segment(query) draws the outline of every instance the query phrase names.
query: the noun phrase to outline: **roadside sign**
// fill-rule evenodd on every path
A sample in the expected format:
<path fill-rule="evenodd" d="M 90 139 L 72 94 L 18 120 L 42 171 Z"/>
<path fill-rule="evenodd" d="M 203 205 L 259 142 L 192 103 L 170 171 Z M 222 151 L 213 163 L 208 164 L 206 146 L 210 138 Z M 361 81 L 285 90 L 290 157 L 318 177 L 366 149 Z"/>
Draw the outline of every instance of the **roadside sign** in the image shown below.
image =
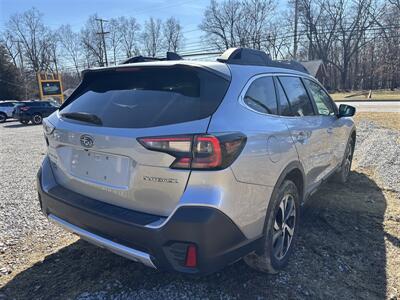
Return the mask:
<path fill-rule="evenodd" d="M 47 73 L 38 73 L 37 76 L 39 89 L 40 99 L 46 99 L 56 97 L 60 98 L 62 104 L 63 101 L 64 103 L 64 98 L 62 86 L 61 77 L 58 73 L 54 74 L 54 73 L 49 74 Z"/>

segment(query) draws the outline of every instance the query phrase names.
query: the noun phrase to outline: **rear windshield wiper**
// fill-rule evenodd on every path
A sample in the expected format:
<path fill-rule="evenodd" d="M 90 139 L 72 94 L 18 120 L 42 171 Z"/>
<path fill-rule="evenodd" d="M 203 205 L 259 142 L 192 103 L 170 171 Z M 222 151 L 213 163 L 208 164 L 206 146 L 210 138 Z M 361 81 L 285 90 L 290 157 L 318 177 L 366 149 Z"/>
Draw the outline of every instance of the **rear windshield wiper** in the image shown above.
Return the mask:
<path fill-rule="evenodd" d="M 89 123 L 92 123 L 98 125 L 102 125 L 102 121 L 97 115 L 83 112 L 69 112 L 65 113 L 62 113 L 61 116 L 66 118 L 73 119 Z"/>

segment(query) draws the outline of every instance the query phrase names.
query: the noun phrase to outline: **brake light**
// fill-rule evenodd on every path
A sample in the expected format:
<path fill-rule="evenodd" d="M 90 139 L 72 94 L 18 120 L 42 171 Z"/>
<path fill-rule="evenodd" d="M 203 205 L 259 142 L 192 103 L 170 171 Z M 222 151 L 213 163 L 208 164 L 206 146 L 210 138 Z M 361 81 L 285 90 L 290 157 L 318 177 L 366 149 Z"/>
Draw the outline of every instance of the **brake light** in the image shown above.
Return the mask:
<path fill-rule="evenodd" d="M 19 108 L 21 109 L 19 110 L 23 111 L 27 111 L 31 108 L 27 106 L 24 106 Z"/>
<path fill-rule="evenodd" d="M 139 138 L 138 141 L 146 148 L 153 151 L 164 152 L 176 157 L 175 161 L 171 164 L 170 168 L 179 169 L 191 169 L 202 170 L 223 169 L 231 165 L 243 149 L 247 138 L 242 133 L 227 133 L 229 134 L 209 135 L 196 135 L 174 136 L 152 137 Z"/>

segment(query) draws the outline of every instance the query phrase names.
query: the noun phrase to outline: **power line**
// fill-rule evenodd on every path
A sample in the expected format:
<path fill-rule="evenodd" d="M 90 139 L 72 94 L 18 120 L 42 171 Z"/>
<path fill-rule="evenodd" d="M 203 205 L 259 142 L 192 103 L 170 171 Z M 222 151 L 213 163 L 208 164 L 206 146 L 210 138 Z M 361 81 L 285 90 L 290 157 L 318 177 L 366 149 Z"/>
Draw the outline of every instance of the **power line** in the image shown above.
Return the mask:
<path fill-rule="evenodd" d="M 185 48 L 180 51 L 181 56 L 187 57 L 191 57 L 198 56 L 205 54 L 219 54 L 221 50 L 214 46 L 208 47 L 200 46 L 199 42 L 199 47 L 193 48 L 189 50 Z M 268 42 L 272 40 L 276 41 L 293 38 L 294 35 L 292 33 L 288 34 L 289 33 L 282 35 L 278 35 L 274 37 L 270 38 L 264 38 L 259 40 L 260 43 Z M 400 26 L 394 26 L 377 27 L 373 27 L 365 29 L 359 29 L 354 31 L 361 31 L 365 32 L 381 30 L 393 28 L 400 28 Z M 319 34 L 327 34 L 332 32 L 335 33 L 346 33 L 352 31 L 352 29 L 348 28 L 344 30 L 336 30 L 334 31 L 330 30 L 320 31 Z M 307 38 L 308 32 L 305 30 L 298 32 L 298 38 L 299 42 L 302 38 Z M 116 57 L 119 62 L 127 57 L 123 55 L 119 55 Z M 280 47 L 290 45 L 290 41 L 285 43 L 280 43 Z M 241 42 L 251 42 L 251 38 L 248 39 Z M 394 38 L 398 36 L 390 36 L 390 38 Z M 84 67 L 83 63 L 78 67 Z M 66 69 L 68 68 L 68 65 L 63 68 Z M 70 66 L 70 68 L 75 68 L 74 66 Z"/>

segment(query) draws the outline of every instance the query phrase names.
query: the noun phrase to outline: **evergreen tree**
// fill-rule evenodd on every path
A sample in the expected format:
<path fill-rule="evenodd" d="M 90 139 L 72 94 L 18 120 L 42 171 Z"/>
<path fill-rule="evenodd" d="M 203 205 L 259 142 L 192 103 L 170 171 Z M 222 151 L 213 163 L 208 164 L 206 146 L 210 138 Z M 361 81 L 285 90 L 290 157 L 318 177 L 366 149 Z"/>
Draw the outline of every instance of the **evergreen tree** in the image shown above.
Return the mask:
<path fill-rule="evenodd" d="M 18 70 L 16 66 L 12 62 L 10 57 L 4 46 L 0 44 L 0 100 L 11 100 L 20 99 L 23 95 L 23 90 L 20 75 Z"/>

